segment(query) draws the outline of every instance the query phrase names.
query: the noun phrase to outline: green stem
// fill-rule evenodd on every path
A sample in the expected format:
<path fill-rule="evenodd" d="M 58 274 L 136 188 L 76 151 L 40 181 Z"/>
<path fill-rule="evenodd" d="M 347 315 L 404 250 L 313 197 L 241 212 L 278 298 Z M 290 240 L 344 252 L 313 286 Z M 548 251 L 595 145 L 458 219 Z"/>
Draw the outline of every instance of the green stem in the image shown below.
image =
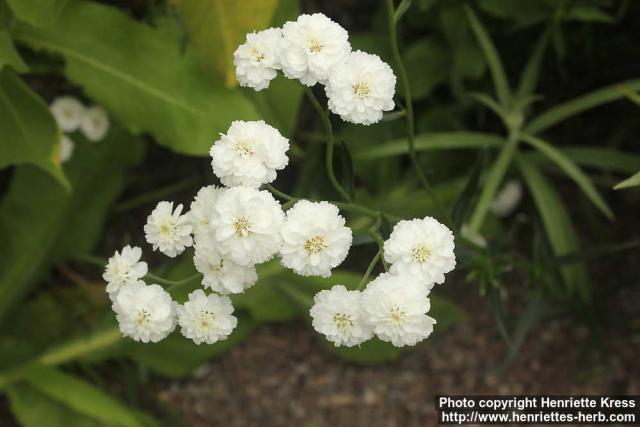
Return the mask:
<path fill-rule="evenodd" d="M 353 203 L 334 201 L 327 202 L 333 204 L 342 210 L 361 214 L 375 218 L 377 218 L 381 216 L 386 218 L 393 222 L 397 222 L 403 219 L 402 218 L 373 209 Z M 287 201 L 283 206 L 285 210 L 293 204 L 301 199 L 295 197 L 287 194 L 269 185 L 265 187 L 274 194 Z M 307 199 L 313 201 L 318 201 L 313 199 Z"/>
<path fill-rule="evenodd" d="M 168 286 L 167 291 L 173 290 L 181 286 L 189 283 L 195 279 L 201 276 L 201 272 L 187 278 L 175 281 L 164 279 L 151 273 L 147 273 L 143 278 L 147 281 L 152 281 L 160 285 Z M 72 259 L 81 262 L 99 267 L 104 268 L 107 263 L 104 259 L 88 254 L 75 254 Z"/>
<path fill-rule="evenodd" d="M 333 187 L 344 200 L 350 202 L 351 198 L 348 193 L 337 180 L 333 167 L 334 140 L 333 131 L 328 110 L 325 110 L 315 96 L 310 88 L 305 86 L 305 92 L 321 119 L 325 130 L 327 141 L 325 163 L 327 174 Z"/>
<path fill-rule="evenodd" d="M 469 223 L 469 230 L 472 232 L 478 232 L 482 225 L 491 206 L 491 204 L 508 168 L 511 163 L 516 152 L 520 133 L 516 130 L 512 130 L 505 145 L 503 146 L 499 155 L 488 174 L 483 187 L 475 209 Z"/>
<path fill-rule="evenodd" d="M 183 190 L 190 188 L 200 180 L 194 177 L 190 177 L 172 184 L 134 197 L 118 204 L 114 208 L 114 212 L 121 213 L 149 203 L 154 203 L 167 197 L 168 196 Z"/>
<path fill-rule="evenodd" d="M 379 249 L 376 254 L 372 259 L 369 265 L 358 286 L 357 290 L 362 290 L 368 281 L 368 279 L 373 269 L 381 257 L 381 252 Z"/>
<path fill-rule="evenodd" d="M 287 202 L 297 201 L 298 200 L 294 197 L 289 195 L 277 189 L 270 184 L 265 184 L 265 188 L 275 195 L 282 199 L 283 199 Z"/>
<path fill-rule="evenodd" d="M 392 54 L 398 70 L 399 78 L 404 91 L 405 103 L 406 130 L 410 159 L 413 167 L 421 184 L 427 192 L 440 216 L 449 224 L 453 223 L 450 216 L 443 207 L 435 193 L 431 184 L 427 177 L 424 173 L 420 164 L 415 147 L 415 131 L 413 105 L 411 89 L 406 71 L 400 53 L 397 37 L 397 33 L 394 4 L 393 0 L 387 0 L 386 2 L 388 19 L 389 33 Z"/>

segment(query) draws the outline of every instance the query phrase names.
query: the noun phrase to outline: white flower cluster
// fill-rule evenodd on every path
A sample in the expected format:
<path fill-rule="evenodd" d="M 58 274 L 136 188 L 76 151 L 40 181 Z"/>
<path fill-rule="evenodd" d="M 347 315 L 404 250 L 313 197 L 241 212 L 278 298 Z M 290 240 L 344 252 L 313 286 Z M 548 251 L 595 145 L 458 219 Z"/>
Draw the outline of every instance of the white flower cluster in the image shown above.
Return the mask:
<path fill-rule="evenodd" d="M 314 299 L 314 304 L 310 311 L 314 328 L 337 346 L 343 345 L 349 347 L 360 344 L 375 335 L 383 341 L 391 342 L 395 346 L 413 345 L 425 339 L 432 333 L 436 320 L 426 314 L 430 311 L 429 293 L 434 284 L 444 282 L 444 274 L 455 268 L 454 240 L 451 231 L 431 217 L 398 222 L 384 245 L 384 259 L 391 264 L 390 272 L 381 274 L 369 283 L 363 292 L 349 291 L 344 286 L 336 285 L 332 289 L 319 292 Z"/>
<path fill-rule="evenodd" d="M 331 271 L 344 261 L 352 244 L 352 233 L 335 205 L 324 201 L 298 200 L 286 213 L 271 193 L 259 188 L 275 180 L 277 172 L 287 167 L 289 142 L 278 130 L 261 121 L 235 121 L 210 150 L 212 170 L 225 187 L 207 186 L 199 190 L 187 212 L 183 212 L 183 205 L 163 200 L 151 212 L 144 227 L 146 239 L 153 249 L 174 258 L 193 245 L 195 269 L 202 275 L 202 288 L 191 292 L 184 304 L 179 304 L 159 285 L 145 283 L 144 278 L 149 277 L 147 264 L 141 261 L 142 249 L 127 246 L 110 258 L 103 277 L 122 333 L 138 342 L 158 342 L 179 326 L 183 335 L 197 343 L 214 343 L 228 337 L 237 325 L 230 294 L 242 293 L 258 281 L 257 265 L 278 256 L 284 266 L 303 276 L 331 277 Z M 314 328 L 337 346 L 359 345 L 375 336 L 396 346 L 414 345 L 431 335 L 436 320 L 427 315 L 430 309 L 429 294 L 434 283 L 444 283 L 444 275 L 455 267 L 454 240 L 451 231 L 432 217 L 398 222 L 383 248 L 384 260 L 391 265 L 390 270 L 371 281 L 363 291 L 349 290 L 340 284 L 319 292 L 310 311 Z M 368 124 L 381 120 L 382 112 L 394 108 L 395 77 L 390 67 L 374 55 L 351 50 L 346 30 L 322 14 L 304 15 L 280 28 L 247 35 L 247 40 L 233 55 L 240 84 L 259 90 L 266 89 L 278 70 L 310 87 L 318 82 L 325 85 L 330 110 L 350 122 Z"/>
<path fill-rule="evenodd" d="M 300 80 L 305 86 L 312 86 L 318 83 L 325 85 L 325 92 L 329 100 L 328 105 L 330 110 L 348 122 L 367 125 L 378 122 L 382 118 L 383 112 L 393 110 L 396 79 L 391 67 L 375 55 L 359 51 L 353 52 L 345 29 L 320 12 L 310 15 L 300 15 L 297 20 L 285 23 L 282 28 L 273 28 L 248 34 L 245 43 L 238 47 L 234 54 L 237 78 L 241 86 L 253 88 L 258 91 L 265 89 L 280 69 L 287 78 Z"/>
<path fill-rule="evenodd" d="M 74 142 L 69 136 L 69 134 L 78 130 L 84 135 L 86 139 L 92 142 L 99 142 L 105 137 L 110 125 L 109 118 L 106 112 L 102 107 L 95 105 L 87 108 L 76 98 L 69 96 L 63 96 L 55 99 L 50 105 L 49 109 L 62 133 L 58 153 L 58 161 L 63 164 L 72 157 L 75 146 Z"/>
<path fill-rule="evenodd" d="M 110 259 L 103 276 L 123 334 L 139 341 L 154 342 L 164 338 L 179 324 L 183 335 L 197 343 L 213 343 L 227 337 L 237 324 L 229 294 L 241 293 L 255 284 L 258 278 L 256 266 L 280 254 L 283 265 L 301 275 L 329 277 L 332 269 L 338 266 L 346 257 L 352 242 L 352 235 L 337 207 L 327 202 L 298 201 L 286 214 L 271 193 L 258 187 L 275 180 L 276 172 L 287 165 L 289 142 L 274 128 L 261 121 L 250 122 L 234 121 L 227 133 L 211 149 L 213 171 L 226 187 L 207 186 L 200 189 L 190 206 L 189 212 L 183 213 L 183 206 L 167 201 L 160 201 L 148 217 L 144 230 L 147 241 L 153 248 L 172 258 L 182 254 L 187 247 L 195 247 L 193 261 L 197 271 L 202 274 L 202 287 L 211 291 L 208 296 L 202 288 L 192 292 L 184 304 L 176 304 L 164 289 L 155 284 L 147 285 L 142 279 L 148 272 L 147 264 L 140 261 L 142 249 L 127 246 Z"/>

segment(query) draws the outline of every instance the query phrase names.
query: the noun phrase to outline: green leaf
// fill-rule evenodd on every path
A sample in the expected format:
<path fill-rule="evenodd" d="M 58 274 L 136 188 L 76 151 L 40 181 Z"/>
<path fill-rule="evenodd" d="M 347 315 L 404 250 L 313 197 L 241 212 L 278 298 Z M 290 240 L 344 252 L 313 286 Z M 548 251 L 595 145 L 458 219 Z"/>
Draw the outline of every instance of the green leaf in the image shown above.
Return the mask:
<path fill-rule="evenodd" d="M 498 156 L 491 167 L 483 181 L 482 189 L 469 223 L 470 232 L 474 233 L 479 231 L 489 210 L 498 189 L 512 161 L 517 149 L 518 138 L 513 136 L 502 147 Z"/>
<path fill-rule="evenodd" d="M 6 0 L 16 16 L 22 21 L 38 27 L 44 27 L 53 24 L 58 18 L 66 6 L 69 0 Z"/>
<path fill-rule="evenodd" d="M 504 144 L 504 138 L 500 136 L 486 133 L 458 131 L 444 132 L 423 133 L 415 136 L 415 145 L 416 151 L 424 151 L 454 149 L 478 149 L 487 146 L 492 147 L 496 147 Z M 408 154 L 408 145 L 405 138 L 386 142 L 375 146 L 360 150 L 354 153 L 354 158 L 358 160 L 383 158 Z"/>
<path fill-rule="evenodd" d="M 407 11 L 411 5 L 412 4 L 412 0 L 402 0 L 398 6 L 395 10 L 394 15 L 394 22 L 398 22 Z"/>
<path fill-rule="evenodd" d="M 543 31 L 521 75 L 520 81 L 516 96 L 519 100 L 523 100 L 533 95 L 540 75 L 540 68 L 542 64 L 547 47 L 551 38 L 552 28 L 549 27 Z"/>
<path fill-rule="evenodd" d="M 609 102 L 615 101 L 625 96 L 625 93 L 619 88 L 622 86 L 629 90 L 640 90 L 640 79 L 636 79 L 617 83 L 597 90 L 551 108 L 539 115 L 523 128 L 525 132 L 531 134 L 537 134 L 569 118 L 582 112 Z"/>
<path fill-rule="evenodd" d="M 159 374 L 171 377 L 178 377 L 187 375 L 207 361 L 219 356 L 232 348 L 252 332 L 260 322 L 243 313 L 236 313 L 238 320 L 238 325 L 227 339 L 211 345 L 207 344 L 196 345 L 190 340 L 178 333 L 174 333 L 159 343 L 138 343 L 128 340 L 125 345 L 125 351 L 132 359 Z"/>
<path fill-rule="evenodd" d="M 181 153 L 199 155 L 207 154 L 213 138 L 226 131 L 231 121 L 242 119 L 249 120 L 258 118 L 256 110 L 241 92 L 223 88 L 221 84 L 211 81 L 190 52 L 182 53 L 176 29 L 169 27 L 169 21 L 161 21 L 156 28 L 137 22 L 118 9 L 92 2 L 80 2 L 66 9 L 54 26 L 45 30 L 19 25 L 14 32 L 14 37 L 22 43 L 63 56 L 66 61 L 65 73 L 68 78 L 82 87 L 91 98 L 108 108 L 116 120 L 135 133 L 150 132 L 160 144 Z"/>
<path fill-rule="evenodd" d="M 127 427 L 139 427 L 143 425 L 135 414 L 124 405 L 90 384 L 81 379 L 53 368 L 40 365 L 34 365 L 25 372 L 25 380 L 35 389 L 78 413 L 95 419 L 108 425 Z"/>
<path fill-rule="evenodd" d="M 503 107 L 508 107 L 511 100 L 511 94 L 508 82 L 501 60 L 493 43 L 486 30 L 476 15 L 470 7 L 465 4 L 465 12 L 477 40 L 483 51 L 491 72 L 498 100 Z"/>
<path fill-rule="evenodd" d="M 482 149 L 478 154 L 475 164 L 471 170 L 465 187 L 456 201 L 453 208 L 452 217 L 455 230 L 459 230 L 465 222 L 474 199 L 475 198 L 480 187 L 480 180 L 481 174 L 484 168 L 486 153 L 486 149 Z"/>
<path fill-rule="evenodd" d="M 24 427 L 42 427 L 45 419 L 47 427 L 107 427 L 107 424 L 101 422 L 93 418 L 82 415 L 63 405 L 27 384 L 17 384 L 8 389 L 8 394 L 10 406 L 13 413 L 20 425 Z"/>
<path fill-rule="evenodd" d="M 609 171 L 631 174 L 640 169 L 640 155 L 622 151 L 611 148 L 571 145 L 560 147 L 560 150 L 564 155 L 570 158 L 576 163 L 585 167 L 591 167 Z"/>
<path fill-rule="evenodd" d="M 429 96 L 434 89 L 439 85 L 446 82 L 448 75 L 448 60 L 447 53 L 444 46 L 432 37 L 425 37 L 410 45 L 403 54 L 403 62 L 407 71 L 408 79 L 410 83 L 412 95 L 415 99 L 421 99 Z"/>
<path fill-rule="evenodd" d="M 521 172 L 525 180 L 542 219 L 546 234 L 556 257 L 564 256 L 576 252 L 580 248 L 577 235 L 562 199 L 555 190 L 552 184 L 544 177 L 535 164 L 524 156 L 518 156 L 517 161 Z M 584 265 L 579 263 L 563 267 L 561 271 L 569 291 L 573 293 L 578 293 L 583 300 L 587 301 L 590 297 L 590 290 Z"/>
<path fill-rule="evenodd" d="M 69 190 L 69 184 L 60 165 L 57 161 L 55 146 L 57 139 L 57 132 L 54 120 L 43 101 L 10 69 L 4 68 L 0 73 L 0 134 L 4 140 L 0 147 L 0 169 L 10 165 L 32 164 L 37 166 L 57 179 L 59 183 Z"/>
<path fill-rule="evenodd" d="M 0 30 L 0 72 L 3 67 L 7 65 L 12 67 L 16 71 L 20 73 L 28 71 L 28 68 L 18 53 L 15 49 L 11 36 L 5 31 Z"/>
<path fill-rule="evenodd" d="M 15 170 L 7 193 L 0 206 L 0 303 L 0 318 L 29 291 L 43 272 L 57 261 L 76 253 L 90 253 L 99 237 L 109 208 L 122 189 L 125 170 L 140 159 L 143 147 L 141 142 L 112 126 L 106 139 L 96 145 L 85 141 L 77 143 L 73 158 L 66 165 L 66 171 L 73 186 L 73 193 L 66 192 L 51 177 L 37 169 L 29 166 L 20 167 Z"/>
<path fill-rule="evenodd" d="M 616 185 L 614 187 L 615 190 L 623 189 L 638 186 L 640 186 L 640 172 L 637 172 L 637 173 L 627 179 L 626 179 L 622 181 Z"/>
<path fill-rule="evenodd" d="M 338 167 L 337 169 L 339 182 L 353 200 L 355 196 L 355 176 L 352 158 L 346 141 L 342 140 L 335 150 L 336 151 L 335 156 L 337 161 Z"/>
<path fill-rule="evenodd" d="M 613 213 L 590 179 L 569 157 L 565 155 L 559 150 L 543 140 L 526 134 L 521 135 L 522 140 L 531 145 L 541 152 L 559 167 L 575 182 L 594 205 L 609 219 L 613 219 Z"/>
<path fill-rule="evenodd" d="M 195 49 L 201 61 L 207 69 L 223 78 L 227 87 L 236 86 L 235 69 L 233 62 L 233 54 L 237 47 L 245 41 L 246 34 L 268 28 L 278 4 L 278 0 L 245 0 L 241 2 L 234 0 L 167 0 L 167 3 L 177 11 L 189 36 L 190 43 Z"/>

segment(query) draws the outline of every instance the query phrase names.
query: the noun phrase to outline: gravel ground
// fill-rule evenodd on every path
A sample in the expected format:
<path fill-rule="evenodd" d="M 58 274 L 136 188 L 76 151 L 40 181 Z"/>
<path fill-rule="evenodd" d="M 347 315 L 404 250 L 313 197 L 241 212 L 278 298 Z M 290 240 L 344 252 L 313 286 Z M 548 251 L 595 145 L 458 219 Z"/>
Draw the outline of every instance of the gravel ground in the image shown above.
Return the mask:
<path fill-rule="evenodd" d="M 378 366 L 359 366 L 341 360 L 324 349 L 321 339 L 304 322 L 264 326 L 223 357 L 201 368 L 189 379 L 160 384 L 159 398 L 181 415 L 189 426 L 370 426 L 424 426 L 437 424 L 433 396 L 442 394 L 640 394 L 640 368 L 637 363 L 640 347 L 639 339 L 622 338 L 611 341 L 606 360 L 593 351 L 585 355 L 582 349 L 587 330 L 568 320 L 553 320 L 540 325 L 528 337 L 510 369 L 501 377 L 496 372 L 504 357 L 505 345 L 498 333 L 487 301 L 469 293 L 462 282 L 455 293 L 469 295 L 463 303 L 472 316 L 420 345 L 396 362 Z"/>

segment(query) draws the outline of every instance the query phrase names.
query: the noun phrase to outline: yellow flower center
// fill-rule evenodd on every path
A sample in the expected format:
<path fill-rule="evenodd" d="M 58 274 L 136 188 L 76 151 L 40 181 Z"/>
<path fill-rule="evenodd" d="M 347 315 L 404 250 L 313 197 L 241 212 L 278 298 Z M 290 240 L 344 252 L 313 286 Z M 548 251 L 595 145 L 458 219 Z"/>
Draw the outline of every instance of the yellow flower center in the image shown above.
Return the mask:
<path fill-rule="evenodd" d="M 308 255 L 311 255 L 317 253 L 322 252 L 327 246 L 325 239 L 321 236 L 316 236 L 306 241 L 304 247 Z"/>
<path fill-rule="evenodd" d="M 364 82 L 358 82 L 353 85 L 353 89 L 354 93 L 357 97 L 362 98 L 367 97 L 370 93 L 370 88 L 368 83 Z"/>
<path fill-rule="evenodd" d="M 150 313 L 145 309 L 140 309 L 137 313 L 135 320 L 136 325 L 140 327 L 144 326 L 149 323 L 150 317 Z"/>
<path fill-rule="evenodd" d="M 201 330 L 206 330 L 210 329 L 215 317 L 214 313 L 213 313 L 208 310 L 203 310 L 200 314 L 198 321 L 198 325 Z"/>
<path fill-rule="evenodd" d="M 164 223 L 160 225 L 159 230 L 160 234 L 164 236 L 164 237 L 168 237 L 174 235 L 176 231 L 176 225 L 172 222 L 174 221 L 170 221 Z"/>
<path fill-rule="evenodd" d="M 246 237 L 250 234 L 251 230 L 251 224 L 249 220 L 245 217 L 241 217 L 234 222 L 234 226 L 236 233 L 242 237 Z"/>
<path fill-rule="evenodd" d="M 254 47 L 252 48 L 251 49 L 251 54 L 254 58 L 255 61 L 260 62 L 265 59 L 265 54 L 256 48 Z"/>
<path fill-rule="evenodd" d="M 393 323 L 398 324 L 402 322 L 405 318 L 406 317 L 406 313 L 398 307 L 394 307 L 390 310 L 389 315 L 389 317 Z"/>
<path fill-rule="evenodd" d="M 212 273 L 216 273 L 220 271 L 224 266 L 224 261 L 222 258 L 218 264 L 209 264 L 209 271 Z"/>
<path fill-rule="evenodd" d="M 353 323 L 352 319 L 351 321 L 351 316 L 350 316 L 346 314 L 338 313 L 334 315 L 334 320 L 338 328 L 341 332 L 344 332 L 350 329 Z"/>
<path fill-rule="evenodd" d="M 252 145 L 249 141 L 243 141 L 236 144 L 235 145 L 235 149 L 240 155 L 244 157 L 248 157 L 254 155 L 255 151 Z"/>
<path fill-rule="evenodd" d="M 318 39 L 314 38 L 310 38 L 308 41 L 308 48 L 311 53 L 319 53 L 322 49 L 323 48 L 322 44 Z"/>
<path fill-rule="evenodd" d="M 413 249 L 412 254 L 414 261 L 415 261 L 419 263 L 425 263 L 430 256 L 431 254 L 431 250 L 424 245 L 418 245 Z"/>

